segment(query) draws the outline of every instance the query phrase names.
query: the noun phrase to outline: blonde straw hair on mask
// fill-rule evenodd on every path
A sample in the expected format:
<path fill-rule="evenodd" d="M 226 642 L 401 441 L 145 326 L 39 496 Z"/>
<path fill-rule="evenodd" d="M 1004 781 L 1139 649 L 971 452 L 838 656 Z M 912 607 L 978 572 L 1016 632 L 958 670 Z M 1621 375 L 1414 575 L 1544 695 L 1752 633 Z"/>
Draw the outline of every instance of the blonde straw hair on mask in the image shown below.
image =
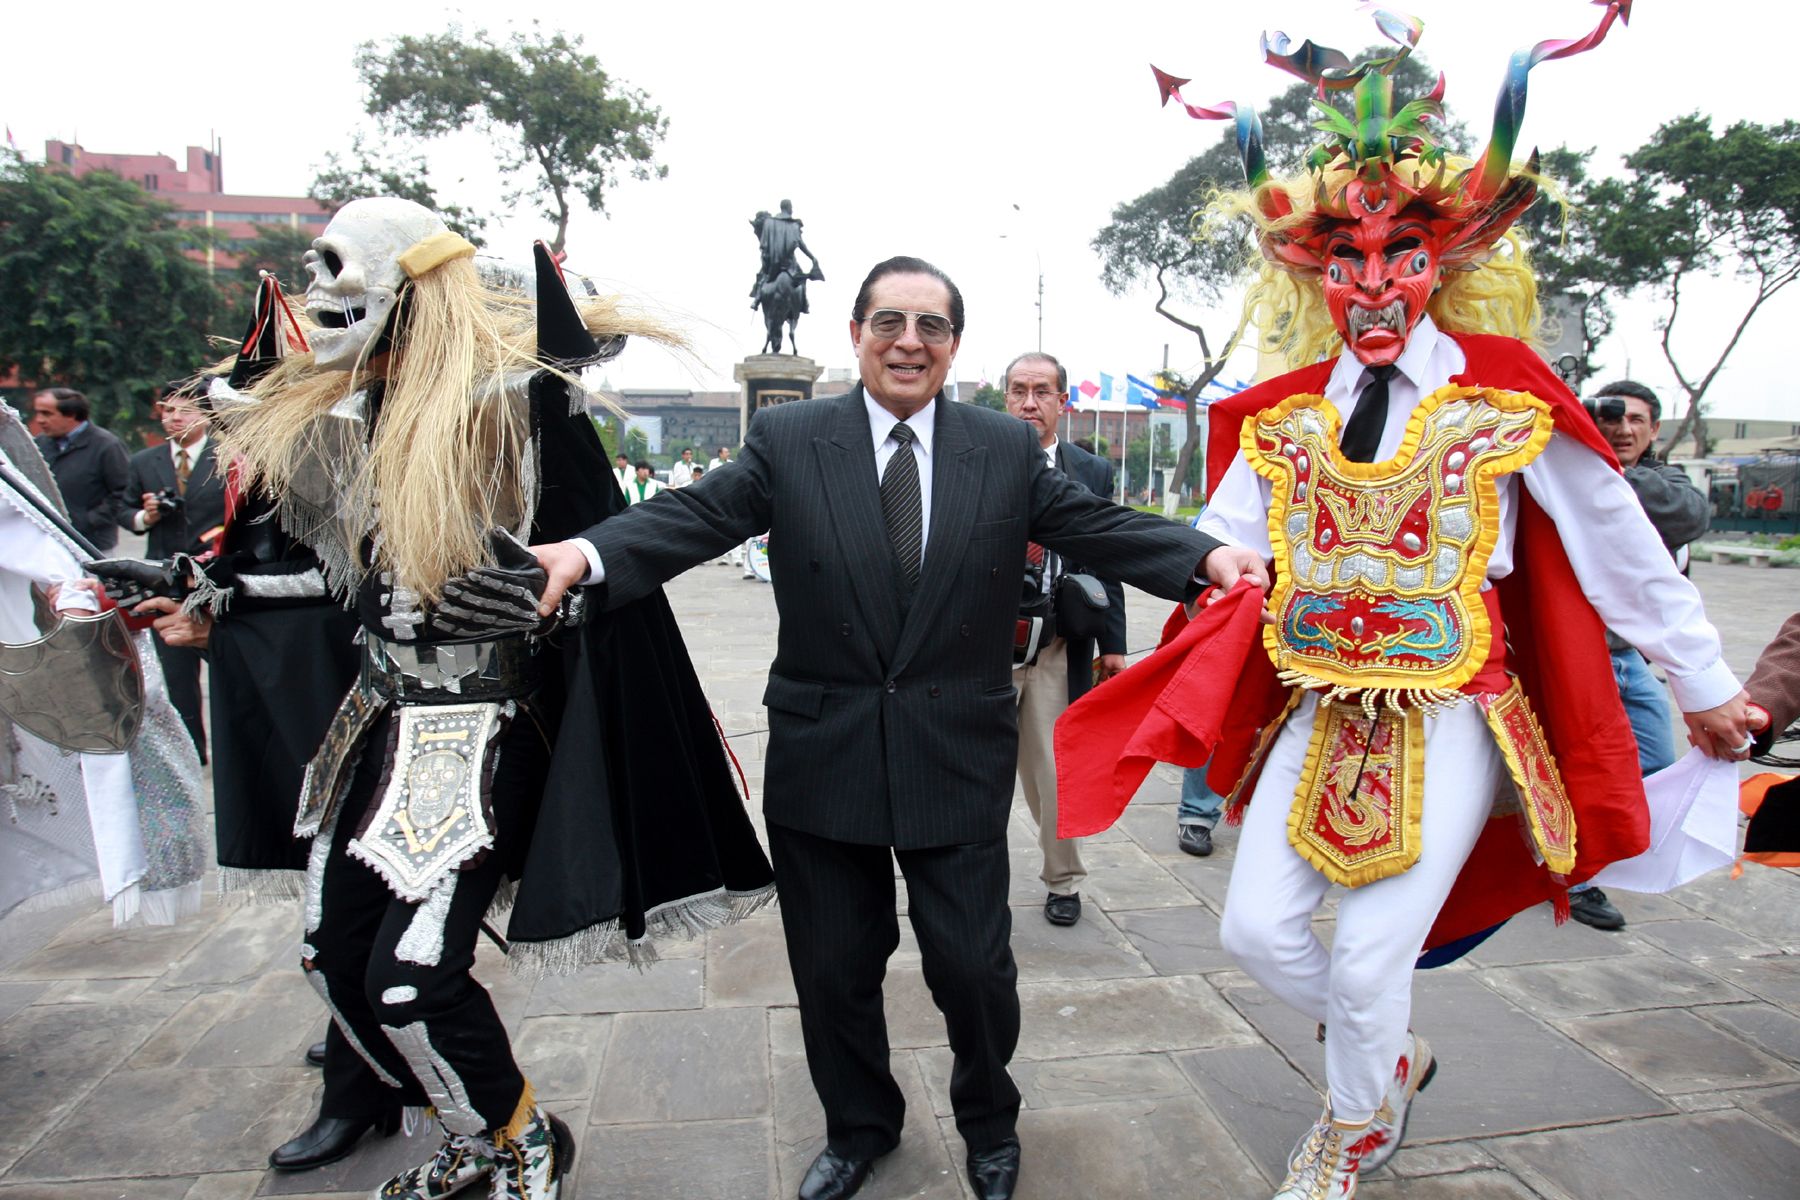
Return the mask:
<path fill-rule="evenodd" d="M 486 286 L 469 258 L 456 256 L 421 275 L 404 290 L 393 325 L 393 346 L 379 375 L 385 382 L 365 456 L 346 439 L 364 428 L 332 417 L 332 410 L 369 378 L 365 361 L 351 374 L 318 370 L 310 354 L 290 355 L 249 391 L 258 402 L 229 412 L 221 438 L 224 450 L 243 456 L 250 484 L 261 484 L 288 511 L 328 512 L 353 555 L 370 529 L 376 530 L 373 566 L 430 604 L 441 596 L 443 583 L 488 561 L 487 530 L 499 526 L 525 537 L 533 517 L 526 382 L 537 371 L 535 305 L 524 296 Z M 680 338 L 654 320 L 623 313 L 614 300 L 586 300 L 579 306 L 588 329 L 599 339 L 622 333 L 678 345 Z M 320 495 L 319 464 L 348 464 L 333 479 L 334 495 Z M 314 531 L 291 529 L 306 541 Z M 579 395 L 582 384 L 564 375 Z"/>

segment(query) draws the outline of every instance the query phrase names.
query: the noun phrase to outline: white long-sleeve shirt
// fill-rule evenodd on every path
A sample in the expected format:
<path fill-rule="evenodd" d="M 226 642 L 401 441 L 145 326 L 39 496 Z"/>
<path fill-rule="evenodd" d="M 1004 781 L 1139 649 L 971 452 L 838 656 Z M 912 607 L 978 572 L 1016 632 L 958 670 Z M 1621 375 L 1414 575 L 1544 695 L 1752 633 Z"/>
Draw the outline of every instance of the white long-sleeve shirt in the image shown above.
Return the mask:
<path fill-rule="evenodd" d="M 1738 693 L 1741 685 L 1723 661 L 1719 634 L 1706 618 L 1697 589 L 1680 574 L 1623 477 L 1592 450 L 1557 432 L 1541 454 L 1521 470 L 1497 478 L 1500 534 L 1487 564 L 1483 590 L 1513 572 L 1519 480 L 1554 523 L 1584 594 L 1606 624 L 1666 672 L 1681 710 L 1693 713 L 1725 703 Z M 1462 349 L 1425 315 L 1415 329 L 1389 383 L 1389 410 L 1375 461 L 1397 454 L 1408 418 L 1419 400 L 1444 386 L 1467 365 Z M 1273 557 L 1267 523 L 1274 488 L 1239 455 L 1228 468 L 1197 526 L 1217 539 Z M 1347 352 L 1339 358 L 1322 393 L 1347 425 L 1369 380 L 1366 366 Z"/>

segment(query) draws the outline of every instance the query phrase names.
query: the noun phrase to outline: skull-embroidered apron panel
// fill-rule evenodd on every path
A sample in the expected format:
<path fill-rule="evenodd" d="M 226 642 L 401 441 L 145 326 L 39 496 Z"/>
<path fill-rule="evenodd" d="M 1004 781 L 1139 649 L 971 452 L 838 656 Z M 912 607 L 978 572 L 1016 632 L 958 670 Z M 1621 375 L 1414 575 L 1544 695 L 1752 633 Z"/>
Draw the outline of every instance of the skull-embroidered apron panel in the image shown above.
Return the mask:
<path fill-rule="evenodd" d="M 1277 578 L 1270 604 L 1278 622 L 1264 630 L 1265 646 L 1285 683 L 1335 692 L 1386 692 L 1394 699 L 1449 701 L 1486 661 L 1493 631 L 1478 593 L 1499 531 L 1497 477 L 1529 464 L 1548 441 L 1553 427 L 1547 405 L 1527 393 L 1447 386 L 1424 398 L 1412 411 L 1397 455 L 1380 463 L 1349 463 L 1339 452 L 1339 417 L 1322 395 L 1294 395 L 1245 424 L 1241 443 L 1250 466 L 1274 485 L 1269 524 Z"/>
<path fill-rule="evenodd" d="M 476 703 L 460 705 L 400 706 L 396 708 L 393 758 L 373 812 L 346 850 L 377 872 L 402 900 L 423 901 L 446 872 L 457 869 L 494 846 L 494 834 L 486 800 L 486 784 L 499 737 L 507 725 L 510 705 Z"/>

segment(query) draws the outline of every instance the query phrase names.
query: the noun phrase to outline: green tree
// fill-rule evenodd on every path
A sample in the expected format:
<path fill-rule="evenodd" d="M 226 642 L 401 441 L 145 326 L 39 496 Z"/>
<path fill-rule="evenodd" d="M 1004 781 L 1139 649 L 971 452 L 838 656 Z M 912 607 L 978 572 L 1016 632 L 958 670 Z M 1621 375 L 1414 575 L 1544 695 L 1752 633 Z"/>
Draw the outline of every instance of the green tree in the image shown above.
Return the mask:
<path fill-rule="evenodd" d="M 427 159 L 416 151 L 381 142 L 373 143 L 360 132 L 354 136 L 348 157 L 328 153 L 324 167 L 318 168 L 308 196 L 333 213 L 352 200 L 372 196 L 390 196 L 410 200 L 438 213 L 450 228 L 478 246 L 484 245 L 481 235 L 488 218 L 476 210 L 441 200 L 430 181 Z"/>
<path fill-rule="evenodd" d="M 621 169 L 637 179 L 665 176 L 667 168 L 652 161 L 656 146 L 666 133 L 667 121 L 642 92 L 617 84 L 583 48 L 580 36 L 515 32 L 502 44 L 481 29 L 466 36 L 455 26 L 442 35 L 394 37 L 384 45 L 362 44 L 355 63 L 368 92 L 367 111 L 395 131 L 426 139 L 469 128 L 489 135 L 500 154 L 501 173 L 532 180 L 507 195 L 508 204 L 533 194 L 543 201 L 542 214 L 557 227 L 551 250 L 561 252 L 575 201 L 585 201 L 591 210 L 603 211 L 604 192 L 617 183 Z"/>
<path fill-rule="evenodd" d="M 1577 336 L 1581 347 L 1571 386 L 1577 389 L 1602 368 L 1595 352 L 1615 326 L 1610 294 L 1616 291 L 1617 265 L 1599 245 L 1605 214 L 1619 205 L 1624 187 L 1618 180 L 1593 178 L 1588 171 L 1593 149 L 1577 151 L 1562 145 L 1541 155 L 1540 173 L 1554 185 L 1554 191 L 1527 210 L 1515 224 L 1527 241 L 1543 307 Z"/>
<path fill-rule="evenodd" d="M 1005 411 L 1005 404 L 1004 395 L 1001 389 L 991 384 L 983 384 L 978 387 L 970 398 L 970 402 L 986 408 L 998 411 Z"/>
<path fill-rule="evenodd" d="M 1658 323 L 1661 351 L 1689 401 L 1686 410 L 1669 441 L 1672 445 L 1691 432 L 1698 455 L 1708 451 L 1702 422 L 1706 395 L 1761 307 L 1800 277 L 1800 123 L 1790 120 L 1772 126 L 1740 121 L 1715 136 L 1708 116 L 1696 113 L 1670 120 L 1624 160 L 1632 178 L 1615 183 L 1608 205 L 1595 205 L 1600 262 L 1595 273 L 1619 290 L 1646 289 L 1660 295 L 1666 306 Z M 1676 351 L 1673 337 L 1683 311 L 1684 286 L 1703 277 L 1740 279 L 1746 285 L 1737 308 L 1723 315 L 1736 321 L 1722 341 L 1703 351 Z"/>
<path fill-rule="evenodd" d="M 197 232 L 177 226 L 171 208 L 115 174 L 96 171 L 78 178 L 55 168 L 25 163 L 16 153 L 0 156 L 0 316 L 0 372 L 16 370 L 29 386 L 67 385 L 87 392 L 101 425 L 128 426 L 142 418 L 141 403 L 159 386 L 196 369 L 208 357 L 207 333 L 214 328 L 220 302 L 204 266 L 188 256 Z"/>
<path fill-rule="evenodd" d="M 1198 217 L 1216 192 L 1242 186 L 1245 178 L 1232 127 L 1224 123 L 1213 145 L 1178 169 L 1167 182 L 1114 209 L 1111 221 L 1090 242 L 1102 260 L 1101 281 L 1112 293 L 1123 295 L 1144 284 L 1156 288 L 1154 312 L 1196 338 L 1202 364 L 1181 395 L 1187 400 L 1186 435 L 1177 466 L 1177 477 L 1185 478 L 1198 444 L 1195 396 L 1218 375 L 1241 341 L 1242 327 L 1218 325 L 1209 332 L 1201 318 L 1176 311 L 1170 303 L 1211 308 L 1235 288 L 1255 251 L 1242 229 L 1203 225 Z M 1304 82 L 1297 82 L 1259 108 L 1270 171 L 1278 176 L 1298 170 L 1307 154 L 1321 139 L 1311 107 L 1318 90 Z M 1404 59 L 1395 73 L 1396 97 L 1425 96 L 1434 86 L 1437 75 L 1417 55 Z M 1452 149 L 1466 145 L 1467 135 L 1462 126 L 1450 121 L 1439 134 Z M 1351 101 L 1348 93 L 1331 93 L 1327 99 L 1349 115 Z M 1358 60 L 1391 54 L 1391 45 L 1366 49 Z"/>

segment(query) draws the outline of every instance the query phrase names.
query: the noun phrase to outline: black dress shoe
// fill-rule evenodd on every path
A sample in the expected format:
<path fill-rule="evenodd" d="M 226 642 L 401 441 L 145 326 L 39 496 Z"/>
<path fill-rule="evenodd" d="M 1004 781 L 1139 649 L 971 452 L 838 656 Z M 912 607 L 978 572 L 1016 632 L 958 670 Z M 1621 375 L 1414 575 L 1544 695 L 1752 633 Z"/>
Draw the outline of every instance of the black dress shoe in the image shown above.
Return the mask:
<path fill-rule="evenodd" d="M 322 1068 L 325 1064 L 326 1054 L 326 1041 L 321 1041 L 308 1046 L 304 1056 L 304 1061 L 310 1066 Z"/>
<path fill-rule="evenodd" d="M 1625 927 L 1626 921 L 1622 914 L 1609 900 L 1604 892 L 1596 886 L 1569 893 L 1570 915 L 1574 920 L 1599 930 L 1615 931 Z"/>
<path fill-rule="evenodd" d="M 1021 1146 L 1017 1138 L 1013 1137 L 988 1150 L 970 1153 L 967 1162 L 968 1175 L 976 1200 L 1011 1200 L 1015 1192 L 1020 1171 Z"/>
<path fill-rule="evenodd" d="M 839 1155 L 827 1147 L 813 1161 L 801 1183 L 798 1192 L 798 1200 L 846 1200 L 858 1191 L 871 1174 L 873 1159 L 855 1159 Z"/>
<path fill-rule="evenodd" d="M 1212 855 L 1213 849 L 1212 832 L 1209 827 L 1197 825 L 1179 825 L 1178 830 L 1178 845 L 1182 851 L 1191 855 L 1204 857 Z"/>
<path fill-rule="evenodd" d="M 1079 921 L 1081 914 L 1081 904 L 1079 893 L 1064 895 L 1049 893 L 1044 908 L 1045 919 L 1051 924 L 1059 926 L 1072 926 Z"/>
<path fill-rule="evenodd" d="M 398 1109 L 378 1118 L 318 1118 L 309 1128 L 271 1152 L 268 1163 L 274 1170 L 289 1172 L 309 1170 L 338 1161 L 348 1156 L 365 1133 L 373 1129 L 385 1136 L 397 1132 L 401 1124 L 401 1114 Z"/>

